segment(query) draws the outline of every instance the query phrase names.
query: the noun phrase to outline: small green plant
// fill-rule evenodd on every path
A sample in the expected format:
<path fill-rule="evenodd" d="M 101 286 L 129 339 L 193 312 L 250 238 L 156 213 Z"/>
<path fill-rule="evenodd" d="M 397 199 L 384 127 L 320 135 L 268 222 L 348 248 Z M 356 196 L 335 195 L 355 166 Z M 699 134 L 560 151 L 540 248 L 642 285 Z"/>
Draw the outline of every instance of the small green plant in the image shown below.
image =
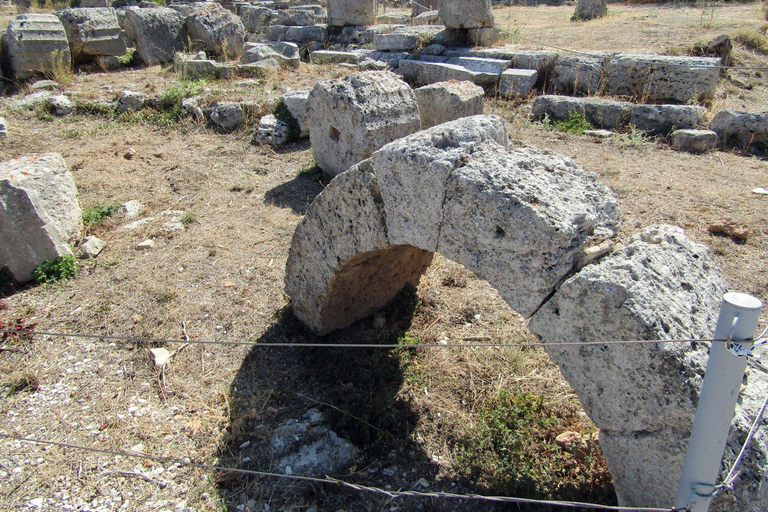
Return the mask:
<path fill-rule="evenodd" d="M 196 220 L 194 214 L 188 212 L 186 213 L 180 217 L 179 222 L 186 226 L 193 223 Z"/>
<path fill-rule="evenodd" d="M 61 84 L 67 84 L 71 83 L 74 77 L 72 69 L 72 64 L 70 55 L 60 50 L 55 50 L 51 56 L 51 62 L 48 71 L 45 73 L 46 77 Z"/>
<path fill-rule="evenodd" d="M 36 375 L 30 372 L 24 372 L 18 375 L 17 375 L 4 384 L 0 396 L 7 397 L 26 391 L 33 392 L 37 391 L 39 388 L 39 380 Z"/>
<path fill-rule="evenodd" d="M 576 111 L 572 111 L 569 115 L 568 119 L 566 120 L 554 122 L 552 125 L 555 129 L 573 134 L 581 134 L 588 130 L 594 129 L 593 125 L 587 120 L 583 113 Z"/>
<path fill-rule="evenodd" d="M 138 55 L 135 49 L 129 48 L 123 56 L 118 57 L 118 60 L 122 66 L 132 66 L 138 63 Z"/>
<path fill-rule="evenodd" d="M 74 256 L 70 255 L 63 255 L 51 260 L 46 260 L 34 269 L 33 275 L 36 282 L 41 284 L 58 282 L 64 280 L 74 277 L 77 272 L 76 260 Z"/>
<path fill-rule="evenodd" d="M 324 170 L 318 166 L 314 161 L 309 166 L 302 168 L 297 174 L 297 178 L 305 178 L 319 183 L 325 186 L 330 182 L 332 178 L 327 175 Z"/>
<path fill-rule="evenodd" d="M 169 89 L 158 99 L 156 106 L 156 113 L 147 117 L 147 119 L 163 126 L 169 127 L 178 123 L 184 116 L 184 112 L 181 106 L 182 100 L 202 93 L 207 82 L 204 80 L 195 80 L 191 81 L 184 81 L 180 86 L 176 86 Z"/>
<path fill-rule="evenodd" d="M 119 206 L 118 204 L 100 204 L 92 207 L 88 207 L 83 210 L 83 220 L 84 224 L 89 225 L 97 224 L 103 221 L 107 217 L 112 215 L 116 211 Z"/>
<path fill-rule="evenodd" d="M 734 36 L 734 40 L 748 48 L 762 54 L 768 55 L 768 37 L 753 29 L 747 29 L 741 31 Z"/>
<path fill-rule="evenodd" d="M 288 142 L 292 142 L 297 140 L 300 138 L 301 132 L 300 126 L 298 121 L 292 114 L 283 101 L 280 101 L 274 109 L 273 114 L 278 120 L 284 122 L 288 127 Z"/>
<path fill-rule="evenodd" d="M 618 135 L 615 139 L 618 143 L 619 147 L 623 149 L 633 147 L 639 147 L 651 142 L 651 140 L 646 133 L 638 129 L 633 125 L 629 125 L 629 131 Z"/>

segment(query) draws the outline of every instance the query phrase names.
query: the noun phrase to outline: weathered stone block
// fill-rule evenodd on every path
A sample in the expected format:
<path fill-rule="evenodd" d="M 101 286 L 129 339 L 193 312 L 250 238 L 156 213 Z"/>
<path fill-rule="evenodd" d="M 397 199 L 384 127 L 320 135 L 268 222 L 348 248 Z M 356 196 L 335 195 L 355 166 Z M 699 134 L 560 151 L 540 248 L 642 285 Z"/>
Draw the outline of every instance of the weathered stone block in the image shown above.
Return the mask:
<path fill-rule="evenodd" d="M 484 103 L 484 92 L 483 88 L 466 81 L 462 82 L 450 81 L 421 87 L 414 91 L 419 106 L 422 128 L 426 129 L 436 125 L 457 119 L 482 114 Z"/>
<path fill-rule="evenodd" d="M 439 15 L 446 27 L 455 29 L 472 28 L 493 27 L 494 23 L 491 0 L 441 0 L 438 4 L 438 9 Z"/>
<path fill-rule="evenodd" d="M 136 42 L 137 51 L 141 60 L 149 66 L 173 61 L 175 53 L 185 50 L 188 40 L 184 16 L 169 8 L 160 7 L 151 9 L 127 9 L 126 14 L 126 31 Z"/>
<path fill-rule="evenodd" d="M 272 25 L 265 30 L 265 38 L 274 41 L 290 41 L 303 43 L 314 42 L 324 42 L 328 40 L 328 32 L 324 27 L 319 26 L 294 27 L 278 25 Z"/>
<path fill-rule="evenodd" d="M 410 82 L 418 84 L 427 84 L 427 85 L 450 80 L 463 81 L 470 81 L 479 85 L 489 85 L 495 83 L 500 78 L 500 74 L 474 72 L 469 70 L 465 67 L 458 65 L 436 62 L 429 62 L 422 60 L 401 60 L 397 71 L 402 74 L 404 78 Z"/>
<path fill-rule="evenodd" d="M 252 5 L 243 5 L 240 9 L 240 17 L 246 31 L 253 33 L 260 33 L 262 32 L 273 23 L 277 15 L 276 11 L 270 8 Z"/>
<path fill-rule="evenodd" d="M 604 17 L 607 13 L 607 5 L 606 0 L 577 0 L 575 12 L 572 18 L 572 21 L 579 20 L 589 20 Z"/>
<path fill-rule="evenodd" d="M 114 9 L 110 8 L 90 8 L 86 9 L 64 9 L 56 13 L 65 28 L 73 61 L 80 62 L 92 60 L 97 56 L 120 56 L 125 54 L 126 50 L 123 34 L 123 30 L 119 26 Z"/>
<path fill-rule="evenodd" d="M 312 10 L 295 9 L 277 10 L 273 23 L 277 25 L 294 26 L 309 26 L 314 25 L 322 21 Z"/>
<path fill-rule="evenodd" d="M 373 40 L 374 48 L 379 51 L 386 51 L 393 50 L 397 51 L 406 50 L 411 50 L 417 48 L 420 44 L 420 39 L 417 34 L 409 33 L 393 33 L 391 34 L 375 34 Z"/>
<path fill-rule="evenodd" d="M 286 93 L 281 98 L 281 100 L 292 116 L 296 119 L 299 124 L 300 130 L 300 137 L 308 137 L 310 128 L 309 107 L 308 99 L 310 92 L 309 90 Z"/>
<path fill-rule="evenodd" d="M 300 65 L 300 60 L 298 46 L 292 45 L 295 52 L 287 52 L 288 56 L 274 49 L 272 45 L 261 43 L 246 43 L 243 54 L 240 59 L 241 64 L 249 64 L 272 58 L 278 61 L 282 67 L 298 68 Z M 276 44 L 286 45 L 285 51 L 289 49 L 287 45 L 291 43 L 278 43 Z"/>
<path fill-rule="evenodd" d="M 3 50 L 6 54 L 7 58 L 4 64 L 6 74 L 13 79 L 23 80 L 39 74 L 51 73 L 57 70 L 71 68 L 71 55 L 64 26 L 55 14 L 34 14 L 30 13 L 20 15 L 8 25 L 7 31 L 3 36 Z"/>
<path fill-rule="evenodd" d="M 355 52 L 336 51 L 328 50 L 318 50 L 310 53 L 310 62 L 313 64 L 338 64 L 342 63 L 357 64 L 362 60 L 363 56 L 362 54 Z"/>
<path fill-rule="evenodd" d="M 768 112 L 753 113 L 731 110 L 721 110 L 716 113 L 709 128 L 717 133 L 720 144 L 726 147 L 736 147 L 743 150 L 751 149 L 761 151 L 768 151 Z"/>
<path fill-rule="evenodd" d="M 194 50 L 201 50 L 210 55 L 236 59 L 242 55 L 245 37 L 245 29 L 240 18 L 219 4 L 208 4 L 203 8 L 199 9 L 185 20 L 186 27 Z"/>
<path fill-rule="evenodd" d="M 693 129 L 698 127 L 702 117 L 706 111 L 705 107 L 689 105 L 632 105 L 632 112 L 629 123 L 636 128 L 652 135 L 666 134 L 677 129 Z"/>
<path fill-rule="evenodd" d="M 559 94 L 578 94 L 589 95 L 597 93 L 601 88 L 606 61 L 611 57 L 607 54 L 597 53 L 593 55 L 561 55 L 555 61 L 550 74 L 549 86 L 552 91 Z"/>
<path fill-rule="evenodd" d="M 719 77 L 721 61 L 717 58 L 697 57 L 681 57 L 620 53 L 611 57 L 605 67 L 605 76 L 606 90 L 611 94 L 639 98 L 645 101 L 667 101 L 679 103 L 709 100 L 713 99 Z"/>
<path fill-rule="evenodd" d="M 538 77 L 538 72 L 534 70 L 518 69 L 509 69 L 501 73 L 501 77 L 499 83 L 499 94 L 504 98 L 517 98 L 526 96 L 535 85 Z"/>
<path fill-rule="evenodd" d="M 365 26 L 375 24 L 377 12 L 377 0 L 327 0 L 328 26 Z"/>
<path fill-rule="evenodd" d="M 389 72 L 363 72 L 336 80 L 319 82 L 312 90 L 309 97 L 310 121 L 310 136 L 315 162 L 330 175 L 336 175 L 368 157 L 376 150 L 389 142 L 418 131 L 421 127 L 418 106 L 413 91 L 397 76 Z"/>
<path fill-rule="evenodd" d="M 79 205 L 75 183 L 62 156 L 55 152 L 43 155 L 24 157 L 0 163 L 0 240 L 0 268 L 7 268 L 16 281 L 25 282 L 33 279 L 33 270 L 45 260 L 72 254 L 72 247 L 79 237 L 82 220 L 82 213 Z"/>

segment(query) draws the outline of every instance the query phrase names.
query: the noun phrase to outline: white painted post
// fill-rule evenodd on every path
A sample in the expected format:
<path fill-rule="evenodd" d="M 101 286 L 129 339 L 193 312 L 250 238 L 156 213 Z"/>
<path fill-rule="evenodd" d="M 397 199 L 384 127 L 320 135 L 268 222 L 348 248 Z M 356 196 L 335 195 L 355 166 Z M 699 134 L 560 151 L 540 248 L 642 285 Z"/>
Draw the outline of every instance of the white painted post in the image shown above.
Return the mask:
<path fill-rule="evenodd" d="M 675 508 L 698 512 L 707 512 L 712 498 L 735 408 L 747 363 L 746 358 L 734 355 L 723 341 L 714 341 L 711 347 L 704 381 L 699 399 L 682 474 L 675 501 Z M 752 348 L 752 342 L 743 342 L 753 338 L 763 304 L 756 298 L 742 293 L 726 293 L 723 299 L 713 339 L 724 340 L 730 339 L 741 343 L 746 350 Z"/>

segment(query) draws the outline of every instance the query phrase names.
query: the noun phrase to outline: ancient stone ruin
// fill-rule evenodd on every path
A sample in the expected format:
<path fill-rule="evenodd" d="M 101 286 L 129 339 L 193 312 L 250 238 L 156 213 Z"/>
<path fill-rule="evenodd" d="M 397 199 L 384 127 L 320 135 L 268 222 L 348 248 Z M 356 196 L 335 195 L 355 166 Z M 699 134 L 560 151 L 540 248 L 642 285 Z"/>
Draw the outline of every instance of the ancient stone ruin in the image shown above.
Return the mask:
<path fill-rule="evenodd" d="M 495 287 L 506 302 L 525 317 L 580 398 L 583 406 L 600 430 L 600 442 L 611 469 L 620 503 L 626 506 L 668 506 L 674 499 L 707 359 L 707 344 L 665 342 L 637 345 L 605 345 L 601 341 L 694 339 L 710 337 L 726 286 L 707 248 L 687 240 L 679 227 L 655 226 L 634 237 L 626 246 L 610 253 L 610 242 L 620 225 L 616 200 L 611 191 L 567 158 L 530 148 L 510 150 L 504 120 L 491 116 L 476 116 L 446 123 L 392 142 L 337 177 L 313 203 L 295 232 L 286 268 L 285 284 L 295 315 L 317 334 L 326 334 L 370 315 L 388 303 L 405 284 L 416 284 L 436 251 L 468 268 Z M 768 386 L 768 374 L 753 372 L 728 442 L 726 458 L 732 460 Z M 759 461 L 768 454 L 764 444 L 748 463 L 750 476 L 735 486 L 741 510 L 757 510 L 768 489 Z M 577 346 L 546 345 L 564 341 L 585 343 Z M 722 498 L 714 504 L 716 510 L 729 510 Z"/>

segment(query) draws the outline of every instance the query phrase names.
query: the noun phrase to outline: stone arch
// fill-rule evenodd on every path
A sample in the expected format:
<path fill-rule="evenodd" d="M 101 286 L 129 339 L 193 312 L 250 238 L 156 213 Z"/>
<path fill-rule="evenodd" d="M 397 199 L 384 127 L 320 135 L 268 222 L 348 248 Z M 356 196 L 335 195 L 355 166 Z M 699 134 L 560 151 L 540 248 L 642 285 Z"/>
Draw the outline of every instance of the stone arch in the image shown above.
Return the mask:
<path fill-rule="evenodd" d="M 688 240 L 679 227 L 655 226 L 632 238 L 625 247 L 585 267 L 586 262 L 605 253 L 602 242 L 615 235 L 620 224 L 616 198 L 610 190 L 566 157 L 530 148 L 509 150 L 505 121 L 495 116 L 475 116 L 439 125 L 388 144 L 369 158 L 336 177 L 311 206 L 296 230 L 287 263 L 285 282 L 296 316 L 320 335 L 362 319 L 387 304 L 407 282 L 415 285 L 436 251 L 459 263 L 490 283 L 510 306 L 524 316 L 577 394 L 589 416 L 601 430 L 600 439 L 621 505 L 667 507 L 673 502 L 706 362 L 707 344 L 666 343 L 606 347 L 601 341 L 621 339 L 709 338 L 716 321 L 719 302 L 726 288 L 707 249 Z M 735 489 L 742 510 L 757 510 L 768 489 L 759 460 L 768 453 L 768 443 L 763 442 L 760 454 L 749 467 L 753 478 Z M 746 428 L 760 399 L 746 398 L 736 421 Z M 750 378 L 759 383 L 747 392 L 768 388 L 768 374 L 754 371 Z M 740 445 L 736 428 L 730 436 L 727 454 L 737 452 Z M 579 346 L 547 346 L 556 341 L 587 342 Z"/>

